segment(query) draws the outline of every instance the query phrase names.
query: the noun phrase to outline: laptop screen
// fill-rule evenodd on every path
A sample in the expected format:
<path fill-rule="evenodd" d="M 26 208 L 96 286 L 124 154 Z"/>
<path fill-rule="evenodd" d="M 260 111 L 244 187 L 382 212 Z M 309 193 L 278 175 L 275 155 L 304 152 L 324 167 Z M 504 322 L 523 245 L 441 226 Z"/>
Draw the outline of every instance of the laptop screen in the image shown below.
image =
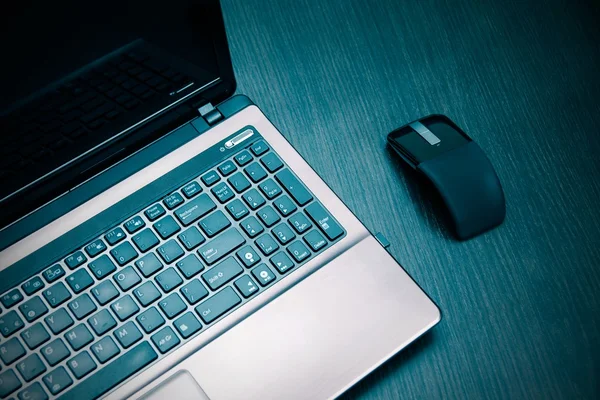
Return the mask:
<path fill-rule="evenodd" d="M 144 126 L 174 109 L 198 100 L 200 95 L 215 104 L 232 94 L 235 85 L 218 1 L 196 0 L 104 0 L 100 2 L 85 2 L 73 0 L 41 1 L 8 2 L 4 8 L 3 38 L 3 61 L 0 65 L 1 92 L 0 181 L 0 204 L 35 188 L 36 195 L 47 190 L 59 174 L 63 183 L 74 183 L 67 175 L 72 174 L 75 180 L 84 178 L 81 172 L 120 151 L 121 156 L 152 139 L 140 132 Z"/>

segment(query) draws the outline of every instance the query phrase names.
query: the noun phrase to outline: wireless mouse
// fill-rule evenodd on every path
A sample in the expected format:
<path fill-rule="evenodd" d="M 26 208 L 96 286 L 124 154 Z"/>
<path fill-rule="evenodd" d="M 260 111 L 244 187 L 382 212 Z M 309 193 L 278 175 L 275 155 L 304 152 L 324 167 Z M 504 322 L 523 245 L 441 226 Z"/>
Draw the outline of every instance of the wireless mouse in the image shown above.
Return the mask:
<path fill-rule="evenodd" d="M 423 175 L 435 186 L 448 209 L 456 236 L 462 240 L 468 239 L 498 226 L 503 222 L 506 212 L 504 193 L 497 175 L 491 163 L 482 150 L 469 136 L 447 117 L 442 115 L 430 115 L 401 127 L 388 134 L 388 143 L 399 156 L 414 169 Z"/>

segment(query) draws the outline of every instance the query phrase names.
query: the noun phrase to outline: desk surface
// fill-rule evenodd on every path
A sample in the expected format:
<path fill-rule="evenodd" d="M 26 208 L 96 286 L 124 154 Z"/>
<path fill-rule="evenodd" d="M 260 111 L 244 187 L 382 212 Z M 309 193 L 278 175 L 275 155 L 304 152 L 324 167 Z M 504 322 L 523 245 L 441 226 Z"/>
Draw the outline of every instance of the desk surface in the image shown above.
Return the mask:
<path fill-rule="evenodd" d="M 391 253 L 438 304 L 444 317 L 433 331 L 383 365 L 346 394 L 346 398 L 374 399 L 393 398 L 592 398 L 600 396 L 600 321 L 600 102 L 600 9 L 583 1 L 514 2 L 285 0 L 257 1 L 223 0 L 223 9 L 239 91 L 255 101 L 296 148 L 372 232 L 383 232 L 391 242 Z M 500 228 L 464 243 L 453 239 L 439 216 L 440 203 L 428 188 L 386 149 L 385 135 L 394 128 L 431 113 L 445 113 L 470 134 L 487 153 L 503 184 L 507 201 L 507 219 Z"/>

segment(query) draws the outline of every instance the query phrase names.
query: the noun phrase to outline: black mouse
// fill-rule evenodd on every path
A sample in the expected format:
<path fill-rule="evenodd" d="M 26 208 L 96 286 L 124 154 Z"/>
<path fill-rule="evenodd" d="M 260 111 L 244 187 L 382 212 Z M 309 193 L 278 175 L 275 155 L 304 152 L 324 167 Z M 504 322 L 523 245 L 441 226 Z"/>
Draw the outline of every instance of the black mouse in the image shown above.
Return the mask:
<path fill-rule="evenodd" d="M 499 179 L 491 163 L 482 150 L 469 136 L 447 117 L 442 115 L 430 115 L 401 127 L 388 134 L 388 142 L 397 154 L 413 168 L 430 180 L 439 192 L 448 210 L 454 226 L 454 232 L 459 239 L 464 240 L 499 226 L 505 218 L 506 210 L 504 193 Z"/>

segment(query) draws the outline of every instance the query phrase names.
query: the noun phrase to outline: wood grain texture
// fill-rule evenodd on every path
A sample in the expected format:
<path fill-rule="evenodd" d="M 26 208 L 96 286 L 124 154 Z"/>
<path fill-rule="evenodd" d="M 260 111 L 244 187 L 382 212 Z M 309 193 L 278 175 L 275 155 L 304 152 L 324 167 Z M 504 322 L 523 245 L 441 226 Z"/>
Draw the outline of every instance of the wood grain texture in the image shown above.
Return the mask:
<path fill-rule="evenodd" d="M 382 231 L 392 243 L 390 252 L 440 306 L 444 319 L 434 330 L 361 381 L 343 397 L 350 399 L 443 398 L 527 399 L 600 398 L 600 326 L 600 44 L 599 4 L 580 1 L 449 1 L 224 0 L 222 4 L 239 91 L 254 100 L 295 147 L 372 232 Z M 502 182 L 507 200 L 507 219 L 500 228 L 466 242 L 456 242 L 448 232 L 434 193 L 386 149 L 385 135 L 394 128 L 431 113 L 444 113 L 470 134 L 487 153 Z M 271 379 L 277 379 L 277 371 L 267 372 Z"/>

